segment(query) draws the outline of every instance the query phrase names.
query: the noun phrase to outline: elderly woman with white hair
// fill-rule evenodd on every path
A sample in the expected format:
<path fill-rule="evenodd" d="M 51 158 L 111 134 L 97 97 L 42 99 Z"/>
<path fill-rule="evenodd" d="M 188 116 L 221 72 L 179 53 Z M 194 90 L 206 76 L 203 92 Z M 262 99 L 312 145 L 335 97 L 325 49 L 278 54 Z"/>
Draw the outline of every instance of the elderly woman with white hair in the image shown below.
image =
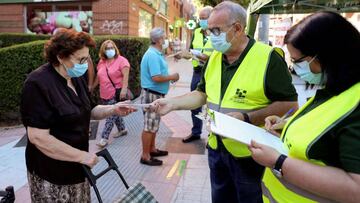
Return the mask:
<path fill-rule="evenodd" d="M 180 75 L 176 73 L 169 75 L 168 70 L 168 65 L 164 57 L 163 52 L 168 46 L 168 42 L 165 38 L 165 31 L 161 28 L 157 27 L 151 30 L 150 35 L 151 44 L 150 46 L 144 55 L 141 62 L 141 85 L 142 89 L 141 98 L 141 102 L 145 104 L 151 103 L 157 99 L 162 98 L 168 93 L 170 81 L 177 81 Z M 140 161 L 140 163 L 151 166 L 157 166 L 162 165 L 162 161 L 153 157 L 165 156 L 169 154 L 167 151 L 160 150 L 155 147 L 155 140 L 156 134 L 159 128 L 160 119 L 160 115 L 145 108 L 144 111 L 144 128 L 142 134 L 142 140 L 143 152 Z"/>

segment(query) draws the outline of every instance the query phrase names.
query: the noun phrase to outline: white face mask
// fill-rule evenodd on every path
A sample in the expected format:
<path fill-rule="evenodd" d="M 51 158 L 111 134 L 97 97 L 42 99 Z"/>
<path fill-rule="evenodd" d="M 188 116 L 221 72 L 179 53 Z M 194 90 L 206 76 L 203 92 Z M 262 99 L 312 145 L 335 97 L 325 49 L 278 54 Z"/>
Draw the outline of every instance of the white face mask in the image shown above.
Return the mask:
<path fill-rule="evenodd" d="M 164 44 L 163 42 L 162 47 L 163 50 L 168 48 L 169 46 L 169 41 L 168 40 L 164 40 Z"/>

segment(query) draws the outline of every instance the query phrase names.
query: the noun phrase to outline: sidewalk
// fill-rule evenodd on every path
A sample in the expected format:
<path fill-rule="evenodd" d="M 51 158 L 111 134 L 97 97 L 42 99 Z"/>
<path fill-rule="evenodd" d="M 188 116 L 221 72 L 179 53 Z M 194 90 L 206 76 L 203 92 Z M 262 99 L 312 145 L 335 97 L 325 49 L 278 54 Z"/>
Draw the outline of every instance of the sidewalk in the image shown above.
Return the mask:
<path fill-rule="evenodd" d="M 157 146 L 170 152 L 169 156 L 162 158 L 165 164 L 160 167 L 151 167 L 143 165 L 139 163 L 141 150 L 141 139 L 140 134 L 142 130 L 143 120 L 141 111 L 132 114 L 124 118 L 129 134 L 126 136 L 114 139 L 110 139 L 111 144 L 107 148 L 130 186 L 140 181 L 155 197 L 161 203 L 186 203 L 190 202 L 199 203 L 206 203 L 211 202 L 211 196 L 209 171 L 205 146 L 207 136 L 206 131 L 203 129 L 202 139 L 193 143 L 185 144 L 181 143 L 182 138 L 190 134 L 191 124 L 191 120 L 190 111 L 182 111 L 172 112 L 162 118 L 161 128 L 160 128 L 157 139 Z M 13 185 L 16 192 L 16 202 L 23 203 L 31 202 L 27 183 L 24 153 L 25 147 L 13 147 L 25 133 L 25 129 L 21 125 L 20 127 L 0 128 L 0 189 L 4 189 L 7 185 Z M 180 76 L 180 80 L 171 86 L 168 96 L 170 97 L 183 94 L 189 92 L 192 73 L 191 62 L 184 60 L 174 63 L 171 58 L 169 61 L 170 73 L 175 72 L 179 72 Z M 126 191 L 120 180 L 113 171 L 103 177 L 98 182 L 99 189 L 104 202 L 112 202 L 120 197 Z M 305 102 L 305 97 L 314 93 L 314 91 L 305 91 L 303 83 L 295 76 L 293 82 L 298 92 L 300 105 Z M 104 125 L 104 121 L 100 121 L 97 137 L 98 140 L 90 140 L 90 151 L 96 151 L 100 149 L 94 144 L 99 140 L 101 131 Z M 179 167 L 183 161 L 187 161 L 183 173 L 177 171 L 172 174 L 168 172 L 173 168 Z M 100 170 L 105 168 L 105 161 L 101 160 L 99 164 L 93 169 L 95 173 Z M 92 189 L 92 202 L 97 202 L 96 197 Z"/>

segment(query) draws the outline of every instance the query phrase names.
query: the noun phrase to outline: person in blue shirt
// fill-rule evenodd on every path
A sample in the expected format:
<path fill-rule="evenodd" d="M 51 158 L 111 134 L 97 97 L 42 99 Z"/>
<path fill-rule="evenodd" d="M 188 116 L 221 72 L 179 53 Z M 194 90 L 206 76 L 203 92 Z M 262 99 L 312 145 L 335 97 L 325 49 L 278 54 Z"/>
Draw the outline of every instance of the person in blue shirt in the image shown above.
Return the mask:
<path fill-rule="evenodd" d="M 168 70 L 168 65 L 164 57 L 163 51 L 168 47 L 168 42 L 165 37 L 165 31 L 161 28 L 157 27 L 151 30 L 150 35 L 151 45 L 145 53 L 141 62 L 141 85 L 142 89 L 141 96 L 141 103 L 146 104 L 151 103 L 157 99 L 162 98 L 168 93 L 170 81 L 175 82 L 179 79 L 179 74 L 176 73 L 169 75 Z M 169 154 L 167 151 L 160 150 L 155 147 L 155 140 L 156 134 L 159 128 L 160 120 L 160 115 L 154 112 L 150 111 L 150 109 L 145 108 L 143 109 L 144 117 L 144 128 L 142 134 L 142 140 L 143 152 L 140 161 L 140 163 L 147 165 L 154 166 L 162 165 L 162 161 L 153 157 L 165 156 Z"/>

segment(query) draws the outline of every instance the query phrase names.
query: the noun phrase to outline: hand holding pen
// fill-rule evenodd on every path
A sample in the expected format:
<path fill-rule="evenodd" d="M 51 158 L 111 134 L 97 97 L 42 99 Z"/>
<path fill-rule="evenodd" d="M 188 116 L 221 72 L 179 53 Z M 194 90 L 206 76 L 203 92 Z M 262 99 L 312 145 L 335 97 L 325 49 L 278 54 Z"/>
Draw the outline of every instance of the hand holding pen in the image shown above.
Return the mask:
<path fill-rule="evenodd" d="M 288 118 L 291 116 L 295 109 L 293 108 L 292 108 L 281 117 L 275 116 L 276 115 L 270 116 L 268 116 L 265 120 L 265 126 L 266 130 L 270 131 L 279 130 L 283 128 L 287 121 L 287 117 Z"/>

